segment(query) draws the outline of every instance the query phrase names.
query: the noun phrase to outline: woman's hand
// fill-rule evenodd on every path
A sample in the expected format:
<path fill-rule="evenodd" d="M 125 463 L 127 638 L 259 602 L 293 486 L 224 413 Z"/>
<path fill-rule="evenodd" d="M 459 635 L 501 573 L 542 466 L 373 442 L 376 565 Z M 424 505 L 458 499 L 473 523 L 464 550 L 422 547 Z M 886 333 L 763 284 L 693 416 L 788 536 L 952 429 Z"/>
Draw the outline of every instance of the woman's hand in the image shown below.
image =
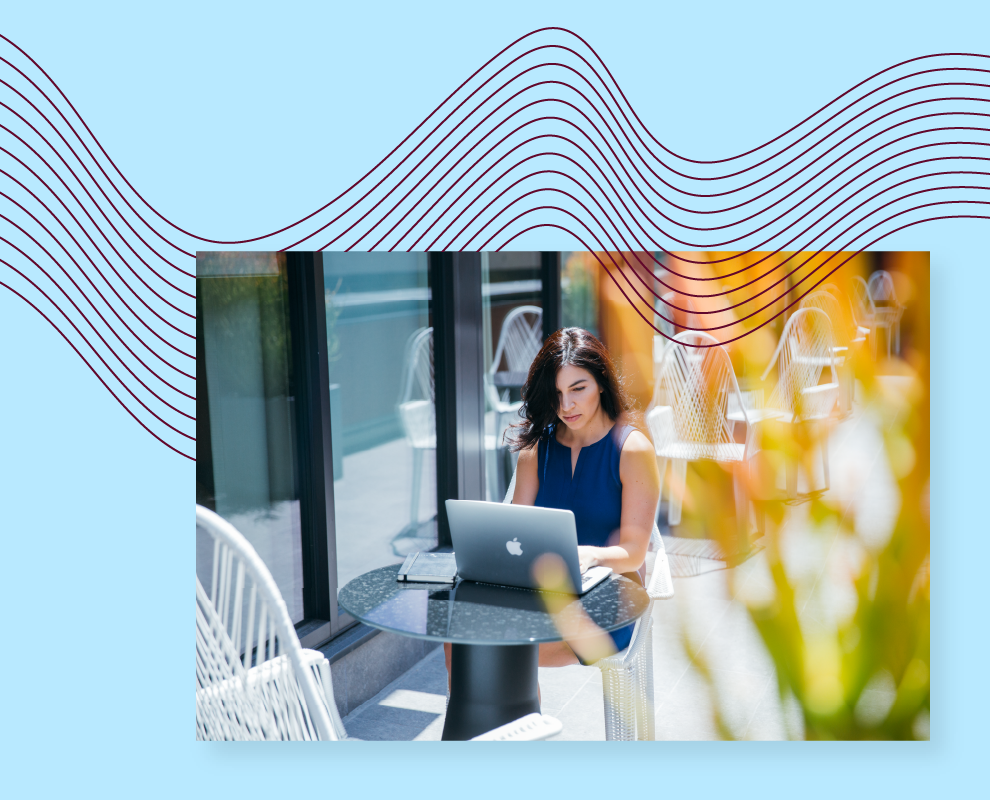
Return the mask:
<path fill-rule="evenodd" d="M 578 546 L 578 551 L 580 571 L 583 574 L 592 567 L 599 566 L 599 562 L 600 548 L 592 546 Z"/>

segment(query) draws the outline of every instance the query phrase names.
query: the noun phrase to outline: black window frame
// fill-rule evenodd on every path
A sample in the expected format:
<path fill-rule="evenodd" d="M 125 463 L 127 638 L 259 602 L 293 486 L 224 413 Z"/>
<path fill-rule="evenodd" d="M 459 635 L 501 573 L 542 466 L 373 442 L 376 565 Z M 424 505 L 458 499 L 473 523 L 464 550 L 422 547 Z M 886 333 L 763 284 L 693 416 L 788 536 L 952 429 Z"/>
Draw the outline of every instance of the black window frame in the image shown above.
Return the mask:
<path fill-rule="evenodd" d="M 337 565 L 332 425 L 322 252 L 286 252 L 291 357 L 296 411 L 296 445 L 303 567 L 303 620 L 295 625 L 303 647 L 318 648 L 354 625 L 356 621 L 338 607 Z M 451 546 L 444 500 L 449 499 L 485 499 L 484 378 L 481 253 L 429 252 L 430 314 L 433 322 L 437 435 L 437 501 L 438 547 Z M 560 253 L 540 253 L 544 338 L 560 326 Z M 200 390 L 207 391 L 204 373 Z"/>

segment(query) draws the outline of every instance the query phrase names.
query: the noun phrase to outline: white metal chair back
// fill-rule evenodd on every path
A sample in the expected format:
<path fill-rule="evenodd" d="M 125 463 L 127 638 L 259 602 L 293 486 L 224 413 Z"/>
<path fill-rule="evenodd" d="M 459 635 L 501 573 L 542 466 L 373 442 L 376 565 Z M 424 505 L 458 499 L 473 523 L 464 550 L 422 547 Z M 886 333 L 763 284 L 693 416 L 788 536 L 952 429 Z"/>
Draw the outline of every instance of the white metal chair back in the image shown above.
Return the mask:
<path fill-rule="evenodd" d="M 250 543 L 235 528 L 212 511 L 196 505 L 197 528 L 205 531 L 214 541 L 211 584 L 208 592 L 196 577 L 196 733 L 199 740 L 335 740 L 347 737 L 333 699 L 329 664 L 319 652 L 302 649 L 285 604 L 271 574 Z"/>
<path fill-rule="evenodd" d="M 854 338 L 850 319 L 842 313 L 841 305 L 837 297 L 827 290 L 820 289 L 808 294 L 801 302 L 800 308 L 815 308 L 823 312 L 829 319 L 837 346 L 848 348 Z"/>
<path fill-rule="evenodd" d="M 872 334 L 875 327 L 876 313 L 876 307 L 867 284 L 860 276 L 853 276 L 853 306 L 856 324 L 870 329 Z"/>
<path fill-rule="evenodd" d="M 683 445 L 684 454 L 666 456 L 687 459 L 710 459 L 720 461 L 736 461 L 746 457 L 735 442 L 733 427 L 727 416 L 731 396 L 733 408 L 742 410 L 743 420 L 748 424 L 746 410 L 727 351 L 709 334 L 698 331 L 686 331 L 677 335 L 667 348 L 660 370 L 651 412 L 647 419 L 658 455 L 675 445 Z M 659 417 L 652 412 L 664 406 L 672 408 L 672 425 L 654 426 L 651 422 Z M 697 345 L 714 345 L 704 348 Z"/>
<path fill-rule="evenodd" d="M 777 382 L 769 400 L 768 406 L 790 415 L 793 420 L 823 419 L 831 415 L 838 397 L 839 388 L 834 355 L 835 343 L 830 322 L 826 313 L 817 308 L 802 308 L 793 314 L 786 324 L 770 363 L 762 377 L 764 381 L 776 365 L 777 371 Z M 821 384 L 822 372 L 828 368 L 828 383 Z"/>
<path fill-rule="evenodd" d="M 410 336 L 406 343 L 398 406 L 401 423 L 412 446 L 418 449 L 430 449 L 435 447 L 436 438 L 435 415 L 435 393 L 433 327 L 425 327 L 417 330 Z"/>
<path fill-rule="evenodd" d="M 497 372 L 504 356 L 508 371 L 519 372 L 527 372 L 543 344 L 542 309 L 538 306 L 524 305 L 512 309 L 505 317 L 491 367 L 491 373 Z"/>
<path fill-rule="evenodd" d="M 403 369 L 400 385 L 399 405 L 405 402 L 425 399 L 433 402 L 435 398 L 433 340 L 433 327 L 424 327 L 416 330 L 407 340 L 403 362 Z"/>
<path fill-rule="evenodd" d="M 900 305 L 897 299 L 893 280 L 890 274 L 884 270 L 880 270 L 875 272 L 871 275 L 867 284 L 869 294 L 875 305 L 886 305 L 896 307 Z"/>
<path fill-rule="evenodd" d="M 887 357 L 891 356 L 892 338 L 894 351 L 900 354 L 900 323 L 904 308 L 897 299 L 893 280 L 890 274 L 882 269 L 871 275 L 867 286 L 870 297 L 874 305 L 876 328 L 885 328 L 886 336 Z M 877 340 L 874 335 L 874 347 Z"/>

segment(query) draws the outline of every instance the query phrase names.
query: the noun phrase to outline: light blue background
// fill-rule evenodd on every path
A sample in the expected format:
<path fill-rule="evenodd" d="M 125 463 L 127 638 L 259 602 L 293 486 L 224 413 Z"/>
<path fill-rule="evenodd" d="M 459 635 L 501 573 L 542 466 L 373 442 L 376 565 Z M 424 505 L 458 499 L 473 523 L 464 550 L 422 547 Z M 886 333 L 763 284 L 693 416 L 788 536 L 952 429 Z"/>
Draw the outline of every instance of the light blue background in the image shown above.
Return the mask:
<path fill-rule="evenodd" d="M 485 797 L 518 793 L 631 791 L 667 795 L 917 795 L 982 779 L 988 715 L 985 632 L 986 522 L 978 501 L 985 492 L 986 412 L 985 325 L 989 223 L 943 222 L 912 229 L 887 240 L 883 248 L 932 250 L 933 703 L 931 744 L 667 744 L 608 747 L 594 744 L 517 748 L 498 759 L 478 748 L 370 744 L 341 746 L 217 747 L 194 744 L 192 678 L 193 466 L 155 441 L 124 412 L 48 324 L 9 292 L 0 292 L 0 484 L 4 610 L 3 661 L 5 794 L 199 797 L 211 792 L 402 795 L 466 792 Z M 544 25 L 568 26 L 597 49 L 647 126 L 674 151 L 701 159 L 730 156 L 766 141 L 875 71 L 912 56 L 949 50 L 990 53 L 986 3 L 794 4 L 539 3 L 529 2 L 383 4 L 167 3 L 154 9 L 120 4 L 5 3 L 0 30 L 28 51 L 59 83 L 132 184 L 167 218 L 195 232 L 219 238 L 257 235 L 293 221 L 323 204 L 376 162 L 469 74 L 516 37 Z M 549 231 L 516 242 L 518 248 L 571 249 L 562 233 Z M 412 773 L 430 789 L 403 791 L 403 776 Z"/>

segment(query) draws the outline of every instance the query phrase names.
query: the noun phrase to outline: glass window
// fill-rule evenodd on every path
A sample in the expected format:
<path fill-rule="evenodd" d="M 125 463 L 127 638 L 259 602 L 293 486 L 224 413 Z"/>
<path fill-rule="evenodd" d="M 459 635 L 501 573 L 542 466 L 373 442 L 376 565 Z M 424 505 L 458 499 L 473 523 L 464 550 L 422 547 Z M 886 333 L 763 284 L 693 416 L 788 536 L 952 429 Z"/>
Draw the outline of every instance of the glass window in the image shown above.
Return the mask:
<path fill-rule="evenodd" d="M 598 287 L 600 264 L 593 254 L 585 252 L 568 252 L 561 255 L 561 327 L 578 327 L 583 328 L 598 336 L 599 332 L 598 307 Z"/>
<path fill-rule="evenodd" d="M 300 508 L 294 440 L 295 423 L 285 256 L 272 253 L 199 253 L 197 261 L 197 502 L 216 511 L 245 535 L 268 566 L 295 622 L 303 620 Z M 197 573 L 204 586 L 209 586 L 212 567 L 212 540 L 205 534 L 197 536 Z"/>
<path fill-rule="evenodd" d="M 515 456 L 508 452 L 506 433 L 509 426 L 518 421 L 518 410 L 521 403 L 520 391 L 532 361 L 543 342 L 541 259 L 540 252 L 501 252 L 482 254 L 482 287 L 485 363 L 486 425 L 486 499 L 501 501 L 504 497 L 515 463 Z"/>
<path fill-rule="evenodd" d="M 334 485 L 338 587 L 371 569 L 402 560 L 411 551 L 437 547 L 436 507 L 436 439 L 428 262 L 426 254 L 370 253 L 329 253 L 323 253 L 334 464 Z"/>

